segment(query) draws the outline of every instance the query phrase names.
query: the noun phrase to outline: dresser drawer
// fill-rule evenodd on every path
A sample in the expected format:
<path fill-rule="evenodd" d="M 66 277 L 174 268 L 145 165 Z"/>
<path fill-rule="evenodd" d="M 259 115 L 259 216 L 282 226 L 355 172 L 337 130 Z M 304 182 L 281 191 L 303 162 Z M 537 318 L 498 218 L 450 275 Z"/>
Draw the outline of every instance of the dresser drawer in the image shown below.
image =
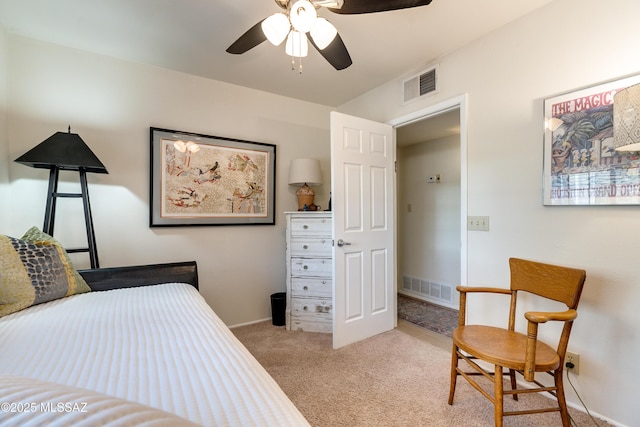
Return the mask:
<path fill-rule="evenodd" d="M 332 258 L 311 258 L 291 257 L 291 272 L 293 276 L 304 277 L 324 277 L 328 278 L 332 277 Z"/>
<path fill-rule="evenodd" d="M 332 317 L 332 303 L 331 299 L 325 298 L 291 298 L 291 315 L 294 317 L 311 317 L 316 318 L 321 321 L 331 321 Z"/>
<path fill-rule="evenodd" d="M 332 236 L 332 223 L 330 218 L 299 217 L 293 217 L 290 222 L 291 226 L 291 230 L 290 231 L 292 236 L 305 235 L 303 236 L 318 235 Z"/>
<path fill-rule="evenodd" d="M 314 237 L 298 238 L 292 237 L 290 243 L 290 250 L 292 255 L 297 256 L 322 255 L 331 256 L 332 252 L 332 240 L 329 238 L 312 238 Z"/>
<path fill-rule="evenodd" d="M 328 333 L 332 333 L 333 324 L 331 318 L 326 321 L 322 321 L 317 319 L 309 319 L 305 317 L 298 317 L 292 316 L 290 323 L 290 330 L 297 331 L 313 332 Z"/>
<path fill-rule="evenodd" d="M 317 279 L 291 278 L 291 295 L 294 297 L 322 297 L 331 298 L 332 294 L 332 281 L 328 279 Z"/>

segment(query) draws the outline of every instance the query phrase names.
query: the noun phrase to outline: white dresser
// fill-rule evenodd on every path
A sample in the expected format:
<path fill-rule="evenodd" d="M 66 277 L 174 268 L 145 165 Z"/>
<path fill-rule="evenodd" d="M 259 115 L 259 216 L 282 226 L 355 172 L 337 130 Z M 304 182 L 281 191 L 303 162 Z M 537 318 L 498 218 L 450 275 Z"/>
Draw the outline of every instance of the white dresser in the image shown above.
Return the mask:
<path fill-rule="evenodd" d="M 286 265 L 287 269 L 286 282 L 287 299 L 286 310 L 286 330 L 292 330 L 331 333 L 333 321 L 332 292 L 332 273 L 333 269 L 332 252 L 332 212 L 286 212 Z"/>

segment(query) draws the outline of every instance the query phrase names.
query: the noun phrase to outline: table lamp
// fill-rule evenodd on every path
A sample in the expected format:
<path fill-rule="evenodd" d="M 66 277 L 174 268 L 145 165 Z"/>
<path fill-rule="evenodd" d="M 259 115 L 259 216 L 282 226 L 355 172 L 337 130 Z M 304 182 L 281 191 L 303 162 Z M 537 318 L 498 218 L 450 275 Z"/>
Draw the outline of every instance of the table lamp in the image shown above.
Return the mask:
<path fill-rule="evenodd" d="M 316 159 L 295 159 L 290 162 L 288 185 L 300 185 L 300 187 L 296 192 L 298 203 L 298 211 L 309 210 L 318 210 L 314 203 L 315 193 L 310 186 L 318 186 L 322 184 L 322 175 L 320 165 L 320 161 Z"/>

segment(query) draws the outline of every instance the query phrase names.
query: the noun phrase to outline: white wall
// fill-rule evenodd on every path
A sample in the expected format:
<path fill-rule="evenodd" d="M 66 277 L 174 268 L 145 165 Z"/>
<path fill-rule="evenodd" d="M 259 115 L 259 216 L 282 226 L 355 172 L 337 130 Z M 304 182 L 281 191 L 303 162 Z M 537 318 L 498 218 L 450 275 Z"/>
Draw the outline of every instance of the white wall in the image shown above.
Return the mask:
<path fill-rule="evenodd" d="M 316 188 L 318 203 L 327 206 L 330 184 L 329 108 L 158 68 L 134 64 L 12 36 L 9 40 L 8 80 L 10 85 L 8 123 L 12 222 L 0 224 L 2 234 L 21 236 L 30 225 L 42 226 L 48 175 L 47 171 L 16 164 L 13 160 L 57 131 L 66 131 L 68 125 L 79 134 L 106 166 L 110 174 L 88 174 L 89 187 L 100 267 L 188 260 L 196 260 L 199 266 L 201 293 L 228 326 L 270 317 L 270 293 L 285 291 L 284 237 L 284 211 L 296 209 L 295 188 L 287 186 L 289 161 L 297 157 L 320 158 L 326 185 Z M 149 126 L 269 143 L 277 145 L 276 226 L 149 228 Z M 83 218 L 78 200 L 60 200 L 54 235 L 67 247 L 86 244 Z M 77 172 L 61 176 L 60 191 L 77 183 Z M 78 268 L 89 267 L 87 254 L 76 254 L 74 261 Z"/>
<path fill-rule="evenodd" d="M 451 285 L 455 293 L 455 287 L 460 281 L 460 136 L 451 136 L 404 147 L 398 149 L 399 191 L 398 219 L 400 235 L 398 241 L 398 262 L 400 274 L 441 284 Z M 441 179 L 440 183 L 428 183 L 427 177 L 440 174 Z M 456 308 L 457 306 L 435 300 L 434 302 Z"/>
<path fill-rule="evenodd" d="M 581 355 L 581 372 L 575 382 L 590 410 L 625 425 L 640 425 L 637 385 L 640 381 L 636 358 L 640 351 L 640 311 L 637 307 L 640 300 L 640 281 L 637 255 L 640 251 L 638 224 L 640 208 L 635 206 L 599 207 L 543 207 L 541 201 L 543 130 L 543 99 L 554 95 L 640 72 L 640 33 L 637 22 L 640 4 L 637 0 L 556 0 L 527 16 L 467 46 L 440 59 L 440 92 L 435 96 L 404 106 L 400 102 L 402 78 L 391 81 L 340 107 L 340 111 L 380 121 L 388 121 L 464 93 L 468 93 L 468 215 L 490 215 L 491 232 L 468 232 L 468 277 L 461 280 L 472 285 L 508 285 L 509 274 L 507 259 L 514 256 L 585 268 L 587 280 L 568 349 Z M 498 318 L 489 302 L 482 300 L 472 305 L 469 320 L 497 322 Z M 428 64 L 424 64 L 401 77 L 408 77 Z M 577 400 L 570 389 L 568 399 L 577 405 Z"/>
<path fill-rule="evenodd" d="M 7 119 L 7 50 L 8 50 L 6 34 L 1 26 L 0 29 L 0 224 L 5 224 L 9 222 L 9 215 L 10 209 L 9 196 L 8 173 L 8 147 L 6 117 Z"/>

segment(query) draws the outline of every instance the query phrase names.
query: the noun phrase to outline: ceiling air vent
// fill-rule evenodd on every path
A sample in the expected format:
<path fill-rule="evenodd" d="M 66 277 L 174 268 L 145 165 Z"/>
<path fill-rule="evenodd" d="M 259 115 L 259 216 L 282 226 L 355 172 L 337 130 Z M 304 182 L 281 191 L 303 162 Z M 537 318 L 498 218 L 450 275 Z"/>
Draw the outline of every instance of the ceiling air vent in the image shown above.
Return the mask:
<path fill-rule="evenodd" d="M 434 67 L 404 81 L 404 96 L 403 101 L 406 103 L 422 96 L 436 92 L 437 86 L 437 67 Z"/>

